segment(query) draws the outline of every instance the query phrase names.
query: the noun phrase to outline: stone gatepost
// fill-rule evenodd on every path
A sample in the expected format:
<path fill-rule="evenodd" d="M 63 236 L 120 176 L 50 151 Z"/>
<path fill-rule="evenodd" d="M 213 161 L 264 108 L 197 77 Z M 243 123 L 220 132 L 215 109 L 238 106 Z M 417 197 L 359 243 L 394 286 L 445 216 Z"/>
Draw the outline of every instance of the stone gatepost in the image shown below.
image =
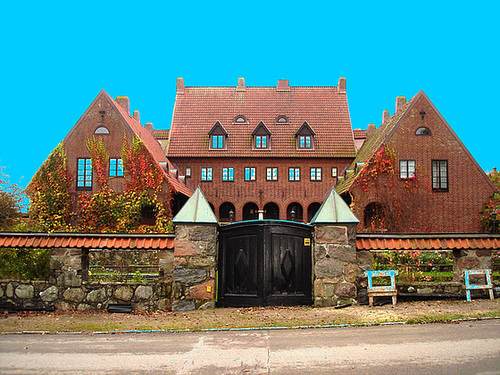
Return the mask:
<path fill-rule="evenodd" d="M 173 273 L 172 304 L 172 311 L 182 311 L 198 309 L 210 309 L 215 307 L 216 283 L 217 253 L 218 222 L 199 187 L 182 208 L 174 219 L 175 229 L 174 269 Z"/>
<path fill-rule="evenodd" d="M 357 297 L 357 292 L 359 281 L 362 277 L 363 271 L 359 264 L 356 249 L 356 226 L 359 222 L 342 198 L 332 189 L 315 216 L 311 222 L 315 229 L 315 240 L 313 253 L 314 303 L 315 307 L 333 306 L 353 302 Z"/>
<path fill-rule="evenodd" d="M 492 250 L 488 249 L 454 249 L 453 252 L 453 271 L 454 273 L 453 280 L 459 282 L 463 282 L 464 277 L 463 275 L 463 271 L 469 269 L 492 269 L 493 267 Z"/>

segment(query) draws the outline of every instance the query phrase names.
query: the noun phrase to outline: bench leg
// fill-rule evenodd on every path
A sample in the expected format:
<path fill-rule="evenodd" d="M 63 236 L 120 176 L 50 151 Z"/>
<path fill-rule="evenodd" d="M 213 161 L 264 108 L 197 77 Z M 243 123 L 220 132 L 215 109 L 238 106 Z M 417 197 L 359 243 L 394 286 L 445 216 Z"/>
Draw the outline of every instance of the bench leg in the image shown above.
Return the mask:
<path fill-rule="evenodd" d="M 393 295 L 392 298 L 392 303 L 394 306 L 397 302 L 397 295 Z"/>
<path fill-rule="evenodd" d="M 466 290 L 466 295 L 467 301 L 471 301 L 471 294 L 470 290 Z"/>
<path fill-rule="evenodd" d="M 493 288 L 492 290 L 490 287 L 489 291 L 489 295 L 491 300 L 495 299 L 494 298 Z"/>
<path fill-rule="evenodd" d="M 373 307 L 373 299 L 374 299 L 373 295 L 369 295 L 369 306 L 372 307 Z"/>

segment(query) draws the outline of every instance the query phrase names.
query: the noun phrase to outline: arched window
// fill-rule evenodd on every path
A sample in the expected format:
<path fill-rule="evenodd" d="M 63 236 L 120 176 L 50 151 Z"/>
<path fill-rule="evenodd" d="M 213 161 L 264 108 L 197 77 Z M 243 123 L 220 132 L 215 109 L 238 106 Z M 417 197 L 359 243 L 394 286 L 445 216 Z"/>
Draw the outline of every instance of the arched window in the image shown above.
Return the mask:
<path fill-rule="evenodd" d="M 255 203 L 251 202 L 248 203 L 243 206 L 243 220 L 257 220 L 258 218 L 258 207 Z"/>
<path fill-rule="evenodd" d="M 281 115 L 276 119 L 276 123 L 279 124 L 285 124 L 289 123 L 289 121 L 287 117 L 282 115 Z"/>
<path fill-rule="evenodd" d="M 235 219 L 235 208 L 233 204 L 229 202 L 225 202 L 220 206 L 219 211 L 219 220 L 222 221 L 228 222 L 232 220 L 234 221 Z"/>
<path fill-rule="evenodd" d="M 94 133 L 96 135 L 102 135 L 109 134 L 109 130 L 105 127 L 103 126 L 101 126 L 97 128 Z"/>
<path fill-rule="evenodd" d="M 272 202 L 268 202 L 264 207 L 264 219 L 268 219 L 277 220 L 279 219 L 279 208 L 277 204 Z"/>
<path fill-rule="evenodd" d="M 420 127 L 416 130 L 415 135 L 431 135 L 431 131 L 426 127 Z"/>
<path fill-rule="evenodd" d="M 314 217 L 321 206 L 321 204 L 316 202 L 312 203 L 311 203 L 308 208 L 308 222 L 311 222 L 312 218 Z"/>
<path fill-rule="evenodd" d="M 239 115 L 234 119 L 233 123 L 238 124 L 247 124 L 248 122 L 248 121 L 245 116 L 241 115 Z"/>
<path fill-rule="evenodd" d="M 292 221 L 302 221 L 303 219 L 303 210 L 302 206 L 298 203 L 295 202 L 290 204 L 287 208 L 287 220 Z"/>
<path fill-rule="evenodd" d="M 364 212 L 364 224 L 366 229 L 373 229 L 371 230 L 381 229 L 385 228 L 385 222 L 384 211 L 383 207 L 380 203 L 376 202 L 372 202 L 365 207 Z"/>

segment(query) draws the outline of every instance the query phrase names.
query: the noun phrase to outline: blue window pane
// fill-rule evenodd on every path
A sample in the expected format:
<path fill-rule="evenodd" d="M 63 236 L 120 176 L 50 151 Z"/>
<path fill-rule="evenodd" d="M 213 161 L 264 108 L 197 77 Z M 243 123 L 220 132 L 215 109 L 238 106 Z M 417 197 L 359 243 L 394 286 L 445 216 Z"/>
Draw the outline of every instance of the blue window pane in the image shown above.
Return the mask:
<path fill-rule="evenodd" d="M 229 168 L 229 176 L 228 176 L 230 181 L 233 181 L 234 176 L 234 172 L 233 168 Z"/>
<path fill-rule="evenodd" d="M 267 138 L 268 137 L 264 136 L 262 138 L 262 148 L 267 148 Z"/>

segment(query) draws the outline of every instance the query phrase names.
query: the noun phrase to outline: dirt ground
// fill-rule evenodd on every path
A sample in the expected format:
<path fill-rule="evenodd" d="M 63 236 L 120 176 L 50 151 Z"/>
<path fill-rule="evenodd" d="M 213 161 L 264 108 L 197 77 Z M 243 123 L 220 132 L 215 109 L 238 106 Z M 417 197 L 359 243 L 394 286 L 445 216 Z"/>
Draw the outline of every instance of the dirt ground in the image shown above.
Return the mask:
<path fill-rule="evenodd" d="M 90 333 L 135 330 L 139 331 L 158 330 L 190 330 L 265 327 L 288 327 L 321 326 L 349 324 L 353 325 L 376 324 L 392 322 L 421 323 L 451 321 L 455 319 L 489 317 L 500 318 L 500 300 L 479 299 L 468 302 L 464 300 L 401 302 L 394 306 L 386 305 L 374 307 L 355 305 L 339 309 L 333 308 L 292 307 L 240 308 L 220 308 L 213 310 L 182 312 L 133 312 L 129 314 L 122 314 L 102 312 L 20 312 L 12 314 L 6 313 L 0 319 L 0 333 L 34 332 L 47 334 L 51 333 L 72 332 Z"/>

